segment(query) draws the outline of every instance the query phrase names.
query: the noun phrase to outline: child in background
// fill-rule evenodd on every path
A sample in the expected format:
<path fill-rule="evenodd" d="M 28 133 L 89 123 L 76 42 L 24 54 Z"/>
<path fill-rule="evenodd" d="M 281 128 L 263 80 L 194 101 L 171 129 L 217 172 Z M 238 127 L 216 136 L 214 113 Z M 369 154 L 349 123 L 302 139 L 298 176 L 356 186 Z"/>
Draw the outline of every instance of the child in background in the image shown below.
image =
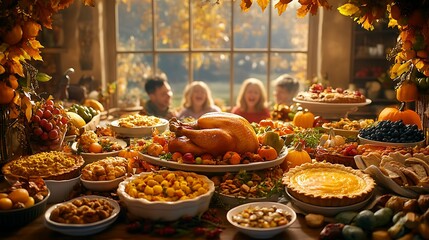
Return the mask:
<path fill-rule="evenodd" d="M 250 122 L 254 122 L 258 123 L 262 120 L 270 117 L 270 112 L 268 107 L 266 91 L 264 86 L 262 82 L 258 79 L 254 78 L 249 78 L 244 81 L 241 86 L 239 93 L 237 97 L 236 105 L 231 112 L 235 114 L 240 115 L 245 118 Z"/>
<path fill-rule="evenodd" d="M 289 105 L 293 103 L 293 99 L 297 94 L 299 90 L 300 86 L 300 85 L 299 81 L 295 78 L 288 74 L 283 74 L 274 80 L 274 90 L 275 104 L 280 105 L 280 104 Z"/>
<path fill-rule="evenodd" d="M 183 95 L 182 101 L 182 105 L 183 109 L 179 112 L 178 116 L 179 120 L 187 117 L 191 117 L 197 119 L 202 115 L 209 112 L 219 112 L 222 110 L 217 106 L 215 105 L 213 100 L 211 91 L 207 84 L 201 81 L 194 81 L 186 86 Z"/>

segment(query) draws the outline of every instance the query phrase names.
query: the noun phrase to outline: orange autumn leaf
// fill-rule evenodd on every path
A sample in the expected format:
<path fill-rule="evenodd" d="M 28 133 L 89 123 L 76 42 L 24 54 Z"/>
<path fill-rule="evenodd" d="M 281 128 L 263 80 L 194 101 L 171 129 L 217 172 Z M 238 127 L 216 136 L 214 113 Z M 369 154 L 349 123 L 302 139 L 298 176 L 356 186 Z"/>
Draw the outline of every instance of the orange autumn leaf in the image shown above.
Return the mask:
<path fill-rule="evenodd" d="M 258 5 L 261 7 L 262 11 L 264 11 L 268 5 L 269 4 L 269 0 L 257 0 Z"/>
<path fill-rule="evenodd" d="M 279 2 L 275 4 L 275 8 L 278 10 L 278 14 L 279 16 L 284 12 L 286 11 L 288 4 L 293 0 L 280 0 Z"/>
<path fill-rule="evenodd" d="M 250 8 L 252 4 L 252 0 L 241 0 L 240 6 L 242 10 L 242 11 L 247 12 Z"/>
<path fill-rule="evenodd" d="M 359 7 L 351 3 L 347 3 L 343 5 L 337 8 L 337 9 L 340 13 L 341 14 L 345 16 L 352 16 L 359 12 Z"/>
<path fill-rule="evenodd" d="M 31 46 L 33 49 L 37 49 L 44 48 L 44 47 L 38 40 L 34 39 L 31 39 L 28 41 Z"/>
<path fill-rule="evenodd" d="M 369 30 L 373 30 L 374 28 L 374 26 L 372 24 L 373 20 L 373 16 L 369 14 L 368 14 L 366 15 L 365 15 L 361 17 L 357 20 L 357 23 L 361 24 L 364 29 Z"/>
<path fill-rule="evenodd" d="M 22 46 L 24 50 L 29 56 L 35 60 L 42 60 L 42 57 L 41 57 L 39 48 L 34 48 L 33 45 L 37 45 L 38 41 L 34 39 L 32 44 L 30 40 L 29 43 L 30 44 L 23 44 L 23 46 Z M 41 47 L 40 43 L 39 44 Z M 36 41 L 37 43 L 35 43 Z"/>
<path fill-rule="evenodd" d="M 315 0 L 311 1 L 306 1 L 309 3 L 307 4 L 303 4 L 297 11 L 297 16 L 300 17 L 305 17 L 308 13 L 309 11 L 312 15 L 316 15 L 319 7 L 322 7 L 328 9 L 328 10 L 331 9 L 331 5 L 325 0 Z"/>
<path fill-rule="evenodd" d="M 21 58 L 21 57 L 24 53 L 22 49 L 20 47 L 16 46 L 12 46 L 8 48 L 8 57 L 6 58 L 11 59 L 17 59 Z"/>
<path fill-rule="evenodd" d="M 20 60 L 12 60 L 14 61 L 9 61 L 10 69 L 10 73 L 14 74 L 18 74 L 19 76 L 24 77 L 24 70 L 22 64 L 18 61 Z"/>
<path fill-rule="evenodd" d="M 297 11 L 297 16 L 303 18 L 301 17 L 305 17 L 309 11 L 311 7 L 311 4 L 307 5 L 302 5 Z"/>
<path fill-rule="evenodd" d="M 25 115 L 28 121 L 30 121 L 32 116 L 32 107 L 31 100 L 28 96 L 24 95 L 22 98 L 22 102 L 21 107 L 22 109 L 25 113 Z"/>
<path fill-rule="evenodd" d="M 83 0 L 84 5 L 87 6 L 95 7 L 95 0 Z"/>
<path fill-rule="evenodd" d="M 19 114 L 20 114 L 19 107 L 17 107 L 21 105 L 21 99 L 19 94 L 15 94 L 15 95 L 9 106 L 9 117 L 13 119 L 18 118 Z"/>

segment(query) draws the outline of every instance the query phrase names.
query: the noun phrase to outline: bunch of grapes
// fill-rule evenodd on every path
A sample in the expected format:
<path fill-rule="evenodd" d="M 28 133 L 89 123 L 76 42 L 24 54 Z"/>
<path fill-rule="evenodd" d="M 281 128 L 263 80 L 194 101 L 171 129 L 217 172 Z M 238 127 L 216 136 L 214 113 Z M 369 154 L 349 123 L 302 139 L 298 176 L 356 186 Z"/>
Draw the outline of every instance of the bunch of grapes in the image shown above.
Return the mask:
<path fill-rule="evenodd" d="M 64 134 L 67 128 L 68 119 L 64 109 L 61 104 L 55 104 L 53 100 L 50 99 L 38 104 L 33 111 L 33 115 L 30 124 L 31 128 L 30 139 L 32 143 L 32 147 L 34 152 L 54 150 L 58 150 L 61 146 Z M 38 149 L 34 149 L 36 145 Z"/>

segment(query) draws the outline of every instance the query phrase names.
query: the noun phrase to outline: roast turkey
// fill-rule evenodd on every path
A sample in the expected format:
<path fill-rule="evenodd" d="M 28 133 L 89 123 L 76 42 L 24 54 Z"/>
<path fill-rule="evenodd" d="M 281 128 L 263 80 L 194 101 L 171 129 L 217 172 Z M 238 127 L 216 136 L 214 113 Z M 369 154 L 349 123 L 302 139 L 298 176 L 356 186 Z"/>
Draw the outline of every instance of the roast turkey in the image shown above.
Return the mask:
<path fill-rule="evenodd" d="M 189 152 L 198 155 L 208 153 L 214 156 L 220 156 L 229 151 L 234 151 L 240 153 L 250 152 L 254 153 L 257 151 L 259 144 L 256 134 L 249 122 L 244 118 L 236 114 L 221 112 L 211 112 L 203 115 L 193 123 L 186 124 L 181 122 L 175 118 L 170 119 L 170 131 L 175 132 L 176 138 L 170 141 L 168 147 L 170 152 L 176 152 L 185 153 Z"/>

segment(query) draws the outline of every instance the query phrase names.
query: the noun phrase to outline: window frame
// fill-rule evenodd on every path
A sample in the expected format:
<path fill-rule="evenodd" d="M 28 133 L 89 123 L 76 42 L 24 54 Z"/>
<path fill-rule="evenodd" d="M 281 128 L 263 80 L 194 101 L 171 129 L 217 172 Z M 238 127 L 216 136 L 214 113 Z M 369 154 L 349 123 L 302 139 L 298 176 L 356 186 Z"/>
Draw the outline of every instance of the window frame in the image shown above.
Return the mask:
<path fill-rule="evenodd" d="M 193 40 L 192 28 L 189 28 L 189 39 L 190 43 L 188 49 L 155 49 L 155 38 L 152 39 L 152 50 L 122 51 L 117 51 L 116 32 L 117 19 L 116 6 L 116 0 L 103 0 L 101 4 L 102 6 L 100 10 L 102 16 L 104 35 L 104 56 L 106 60 L 102 69 L 102 86 L 104 90 L 107 84 L 115 82 L 117 78 L 116 64 L 117 55 L 130 53 L 139 54 L 143 54 L 147 53 L 153 55 L 153 69 L 157 69 L 157 55 L 168 53 L 185 53 L 191 58 L 193 53 L 223 53 L 230 54 L 230 80 L 229 78 L 230 91 L 229 95 L 231 106 L 235 105 L 234 94 L 234 54 L 249 53 L 262 53 L 268 56 L 267 61 L 266 88 L 268 101 L 272 100 L 271 73 L 271 59 L 269 56 L 274 53 L 286 54 L 301 53 L 307 53 L 307 65 L 306 80 L 317 75 L 317 52 L 319 42 L 318 38 L 319 22 L 323 15 L 313 16 L 309 15 L 308 45 L 307 50 L 283 49 L 271 48 L 271 27 L 269 28 L 267 40 L 268 42 L 266 49 L 258 48 L 234 48 L 234 33 L 231 36 L 229 49 L 203 49 L 193 48 L 192 44 Z M 193 70 L 192 61 L 188 61 L 188 66 L 189 82 L 193 82 Z M 231 12 L 231 29 L 234 30 L 234 9 L 240 5 L 232 3 Z M 269 15 L 268 25 L 271 26 L 272 18 L 272 14 L 277 14 L 271 6 L 266 9 Z M 153 35 L 156 36 L 155 17 L 153 13 L 152 18 L 152 27 Z M 117 107 L 118 98 L 116 94 L 112 95 L 113 104 L 110 105 Z M 155 12 L 155 8 L 156 0 L 152 0 L 152 11 Z M 192 11 L 191 0 L 189 0 L 189 14 Z M 192 17 L 190 17 L 190 24 L 192 25 Z M 251 7 L 260 7 L 255 4 Z M 274 4 L 272 0 L 269 4 Z"/>

